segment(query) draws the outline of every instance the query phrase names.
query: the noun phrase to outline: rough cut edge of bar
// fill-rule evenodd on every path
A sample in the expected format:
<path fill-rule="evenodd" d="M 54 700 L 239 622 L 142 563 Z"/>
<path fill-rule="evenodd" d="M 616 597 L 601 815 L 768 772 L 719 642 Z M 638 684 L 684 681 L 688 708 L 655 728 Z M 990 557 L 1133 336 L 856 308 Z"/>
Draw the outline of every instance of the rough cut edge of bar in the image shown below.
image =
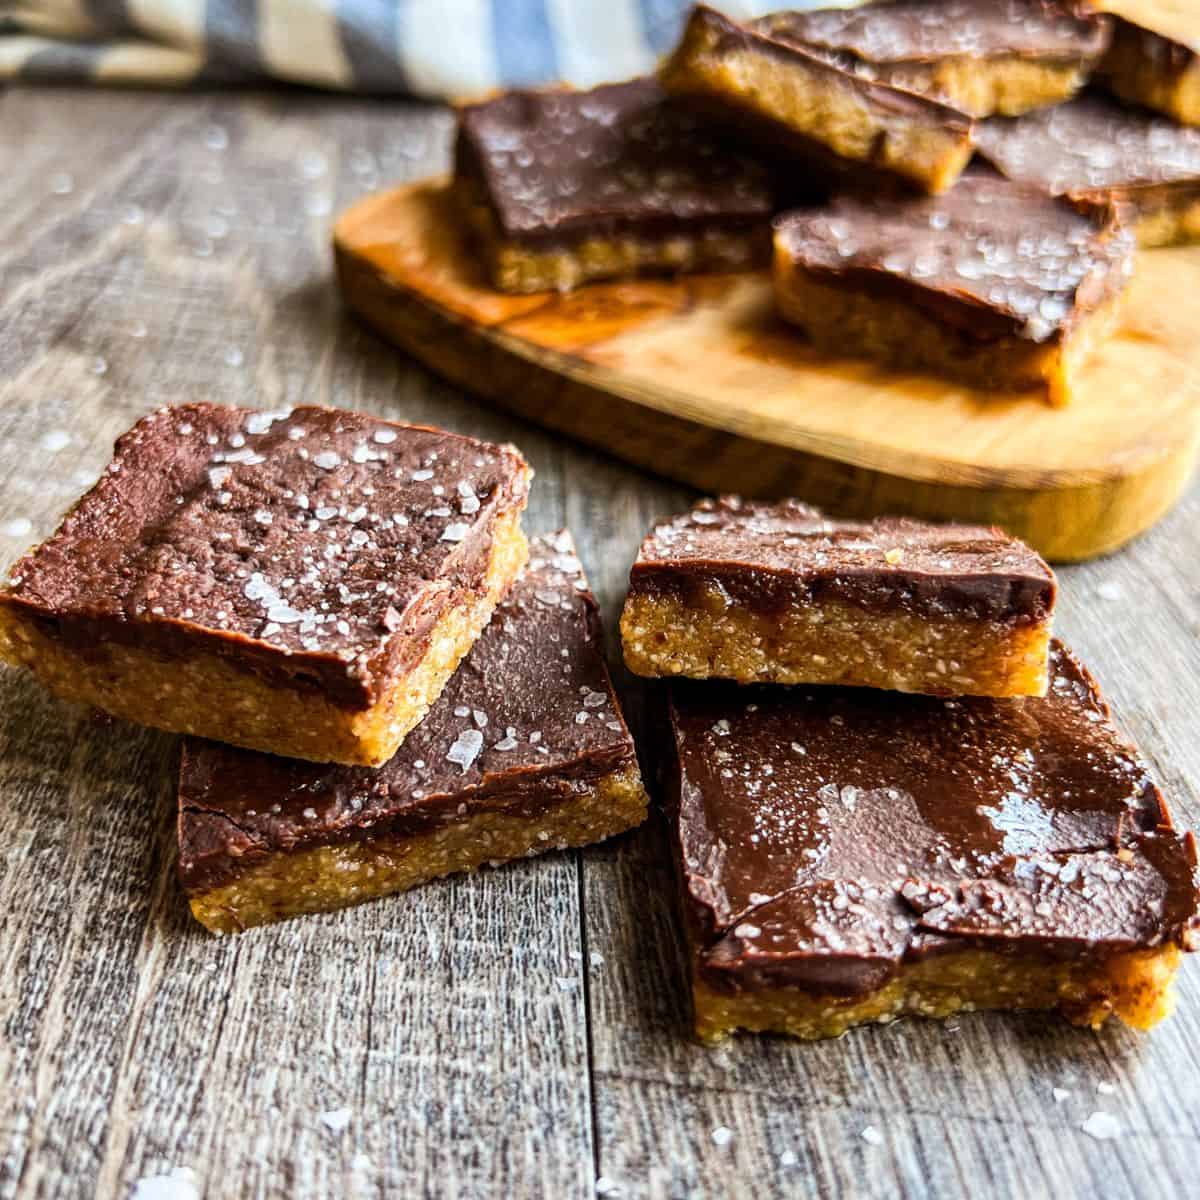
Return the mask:
<path fill-rule="evenodd" d="M 647 815 L 648 800 L 636 761 L 569 792 L 567 798 L 532 816 L 483 810 L 425 833 L 400 839 L 357 840 L 292 852 L 278 851 L 250 867 L 239 877 L 215 889 L 189 892 L 190 907 L 197 920 L 215 933 L 227 933 L 308 913 L 334 910 L 405 890 L 440 877 L 558 849 L 582 846 L 603 840 L 640 825 Z M 546 785 L 551 794 L 557 785 L 556 776 L 547 771 Z"/>
<path fill-rule="evenodd" d="M 1014 335 L 978 340 L 897 299 L 876 296 L 862 288 L 830 280 L 795 263 L 786 249 L 777 245 L 773 275 L 777 306 L 784 319 L 801 327 L 815 347 L 827 354 L 867 359 L 900 368 L 926 370 L 980 389 L 1008 392 L 1041 389 L 1050 405 L 1062 408 L 1075 398 L 1076 377 L 1099 341 L 1108 335 L 1117 323 L 1123 296 L 1120 292 L 1093 310 L 1077 313 L 1074 321 L 1057 336 L 1040 343 Z"/>
<path fill-rule="evenodd" d="M 1169 1015 L 1173 1008 L 1172 981 L 1181 959 L 1180 949 L 1172 944 L 1157 948 L 1115 952 L 1102 958 L 1050 959 L 1029 953 L 1001 953 L 971 947 L 947 951 L 903 966 L 895 977 L 869 994 L 851 997 L 815 994 L 795 987 L 723 992 L 693 975 L 694 1028 L 700 1041 L 715 1043 L 738 1031 L 785 1034 L 807 1040 L 835 1037 L 856 1026 L 887 1023 L 907 1015 L 943 1019 L 961 1012 L 984 1010 L 1055 1010 L 1074 1025 L 1098 1028 L 1114 1015 L 1133 1028 L 1147 1030 Z"/>
<path fill-rule="evenodd" d="M 936 101 L 866 81 L 801 52 L 784 60 L 751 46 L 718 50 L 718 42 L 730 23 L 698 9 L 690 20 L 680 45 L 660 70 L 660 83 L 668 93 L 684 97 L 698 97 L 727 108 L 732 121 L 741 113 L 782 127 L 788 133 L 815 140 L 838 157 L 884 169 L 933 194 L 947 190 L 964 170 L 973 153 L 970 123 L 964 115 L 960 129 L 947 124 L 954 112 Z M 872 98 L 873 89 L 895 92 L 913 111 L 901 112 Z"/>
<path fill-rule="evenodd" d="M 922 616 L 904 612 L 877 612 L 833 601 L 822 601 L 767 615 L 736 608 L 710 612 L 671 596 L 632 593 L 628 599 L 620 622 L 625 661 L 632 673 L 646 677 L 724 678 L 743 683 L 834 684 L 938 695 L 1041 696 L 1047 688 L 1050 622 L 1022 623 Z"/>
<path fill-rule="evenodd" d="M 545 291 L 568 291 L 589 282 L 655 275 L 707 272 L 738 272 L 764 266 L 770 261 L 770 222 L 764 217 L 760 224 L 737 232 L 715 221 L 711 228 L 694 228 L 660 236 L 645 236 L 629 232 L 598 236 L 572 236 L 559 243 L 540 246 L 504 236 L 476 181 L 459 178 L 454 184 L 458 208 L 485 255 L 493 287 L 510 294 L 527 294 Z"/>
<path fill-rule="evenodd" d="M 83 656 L 47 634 L 19 606 L 0 602 L 0 658 L 31 670 L 47 688 L 62 699 L 88 704 L 121 719 L 292 758 L 370 766 L 384 764 L 434 703 L 463 657 L 468 653 L 528 558 L 528 545 L 520 526 L 521 511 L 513 509 L 496 517 L 483 588 L 447 610 L 434 625 L 424 654 L 409 672 L 395 680 L 374 706 L 349 710 L 316 692 L 276 684 L 207 648 L 199 638 L 192 654 L 165 657 L 145 648 L 100 641 Z"/>

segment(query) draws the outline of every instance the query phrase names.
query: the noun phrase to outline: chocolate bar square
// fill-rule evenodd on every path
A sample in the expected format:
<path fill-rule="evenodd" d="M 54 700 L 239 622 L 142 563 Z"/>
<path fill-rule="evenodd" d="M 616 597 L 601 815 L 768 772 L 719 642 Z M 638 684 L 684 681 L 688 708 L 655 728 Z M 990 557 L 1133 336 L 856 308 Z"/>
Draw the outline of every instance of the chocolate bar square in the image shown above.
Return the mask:
<path fill-rule="evenodd" d="M 209 404 L 187 404 L 156 410 L 117 441 L 113 460 L 96 485 L 76 504 L 53 536 L 18 562 L 0 596 L 0 657 L 31 670 L 57 695 L 144 724 L 286 755 L 324 761 L 376 764 L 387 760 L 437 696 L 527 557 L 521 526 L 531 472 L 516 450 L 430 428 L 402 425 L 346 410 L 313 407 L 261 412 Z"/>
<path fill-rule="evenodd" d="M 701 1039 L 716 1040 L 738 1029 L 780 1032 L 806 1038 L 836 1036 L 852 1026 L 910 1015 L 944 1017 L 966 1009 L 1055 1009 L 1073 1023 L 1098 1026 L 1112 1015 L 1143 1029 L 1170 1013 L 1170 983 L 1183 951 L 1196 948 L 1199 894 L 1194 839 L 1174 831 L 1163 797 L 1134 750 L 1123 742 L 1092 677 L 1059 643 L 1054 646 L 1050 689 L 1043 700 L 934 699 L 866 689 L 739 687 L 685 682 L 672 684 L 670 716 L 677 762 L 670 804 L 692 957 L 696 1028 Z"/>

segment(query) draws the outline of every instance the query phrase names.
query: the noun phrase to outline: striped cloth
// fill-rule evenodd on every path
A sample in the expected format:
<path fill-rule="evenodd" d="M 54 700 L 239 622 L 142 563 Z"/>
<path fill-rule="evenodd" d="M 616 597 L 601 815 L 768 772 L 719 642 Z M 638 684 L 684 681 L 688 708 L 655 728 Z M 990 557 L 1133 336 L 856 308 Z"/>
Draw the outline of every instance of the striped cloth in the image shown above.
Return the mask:
<path fill-rule="evenodd" d="M 583 86 L 647 72 L 677 36 L 690 0 L 0 0 L 0 78 L 121 84 L 178 85 L 277 80 L 332 89 L 453 97 L 474 96 L 498 87 L 564 81 Z M 726 0 L 720 5 L 732 16 L 756 15 L 773 7 L 806 7 L 806 0 L 768 5 L 749 0 Z"/>

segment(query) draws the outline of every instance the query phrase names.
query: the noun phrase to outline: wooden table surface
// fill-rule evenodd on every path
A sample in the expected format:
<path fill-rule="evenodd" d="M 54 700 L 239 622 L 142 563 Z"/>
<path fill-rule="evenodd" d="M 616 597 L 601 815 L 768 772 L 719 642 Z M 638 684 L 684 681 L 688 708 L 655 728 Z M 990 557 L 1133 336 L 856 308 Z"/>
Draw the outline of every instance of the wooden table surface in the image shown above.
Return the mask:
<path fill-rule="evenodd" d="M 0 672 L 0 1197 L 130 1196 L 139 1180 L 172 1173 L 180 1194 L 210 1198 L 363 1196 L 582 1197 L 616 1188 L 622 1196 L 1200 1197 L 1200 963 L 1184 965 L 1177 1015 L 1152 1034 L 1077 1031 L 1041 1016 L 968 1015 L 947 1024 L 906 1022 L 815 1045 L 746 1037 L 710 1051 L 688 1040 L 685 982 L 664 832 L 658 820 L 609 844 L 432 884 L 401 897 L 217 940 L 192 922 L 174 876 L 173 739 L 57 704 L 27 677 Z M 440 109 L 292 93 L 171 95 L 11 89 L 0 94 L 0 568 L 43 534 L 106 463 L 113 438 L 146 411 L 166 402 L 203 399 L 254 406 L 329 403 L 517 442 L 538 470 L 527 527 L 572 526 L 612 631 L 629 564 L 651 518 L 683 507 L 686 492 L 480 407 L 406 361 L 343 314 L 331 283 L 328 232 L 337 209 L 370 189 L 445 168 L 450 120 Z M 1171 517 L 1116 558 L 1064 570 L 1060 630 L 1099 675 L 1121 720 L 1154 765 L 1183 822 L 1200 825 L 1200 497 L 1195 490 Z M 1101 1140 L 1080 1128 L 1095 1111 L 1116 1117 L 1118 1135 Z M 645 698 L 617 674 L 635 723 Z"/>

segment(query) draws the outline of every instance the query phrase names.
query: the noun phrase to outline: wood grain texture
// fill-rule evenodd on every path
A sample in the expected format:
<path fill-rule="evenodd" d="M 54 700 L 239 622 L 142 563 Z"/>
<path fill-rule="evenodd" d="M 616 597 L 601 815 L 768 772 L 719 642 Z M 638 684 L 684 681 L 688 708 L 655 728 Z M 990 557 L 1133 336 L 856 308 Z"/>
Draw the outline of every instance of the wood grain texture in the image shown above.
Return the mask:
<path fill-rule="evenodd" d="M 174 877 L 170 737 L 103 722 L 49 699 L 31 680 L 4 670 L 0 675 L 0 1198 L 127 1197 L 138 1179 L 189 1166 L 203 1198 L 591 1196 L 599 1173 L 637 1197 L 1183 1197 L 1200 1195 L 1200 964 L 1184 966 L 1178 1015 L 1151 1035 L 1077 1032 L 1044 1018 L 964 1017 L 947 1027 L 911 1023 L 814 1046 L 745 1038 L 714 1052 L 690 1043 L 671 874 L 659 823 L 586 853 L 553 855 L 336 914 L 214 940 L 191 922 Z M 22 168 L 0 173 L 0 569 L 40 535 L 106 464 L 113 436 L 160 402 L 202 398 L 241 404 L 334 403 L 517 442 L 536 466 L 530 528 L 571 524 L 612 629 L 636 546 L 652 518 L 681 509 L 690 493 L 467 400 L 349 320 L 336 299 L 327 247 L 332 214 L 362 192 L 444 168 L 449 120 L 438 109 L 290 95 L 148 95 L 12 89 L 0 94 L 0 160 Z M 1096 672 L 1173 797 L 1181 820 L 1200 825 L 1200 494 L 1193 491 L 1174 514 L 1119 556 L 1063 572 L 1061 630 Z M 654 690 L 617 674 L 648 759 L 655 757 Z M 1079 1129 L 1094 1110 L 1116 1114 L 1123 1134 L 1102 1143 Z M 345 1107 L 350 1122 L 339 1134 L 320 1119 Z"/>
<path fill-rule="evenodd" d="M 1185 248 L 1143 254 L 1120 324 L 1084 370 L 1071 408 L 1053 409 L 1036 395 L 993 395 L 937 379 L 822 356 L 776 318 L 767 275 L 685 277 L 591 286 L 566 295 L 505 296 L 490 289 L 443 181 L 433 181 L 373 195 L 348 208 L 334 227 L 340 285 L 349 305 L 389 338 L 452 381 L 519 415 L 706 490 L 820 498 L 850 516 L 892 512 L 1002 524 L 1054 560 L 1079 560 L 1114 549 L 1154 523 L 1177 500 L 1192 471 L 1200 441 L 1200 377 L 1193 362 L 1200 315 L 1174 297 L 1200 289 L 1200 250 Z"/>

